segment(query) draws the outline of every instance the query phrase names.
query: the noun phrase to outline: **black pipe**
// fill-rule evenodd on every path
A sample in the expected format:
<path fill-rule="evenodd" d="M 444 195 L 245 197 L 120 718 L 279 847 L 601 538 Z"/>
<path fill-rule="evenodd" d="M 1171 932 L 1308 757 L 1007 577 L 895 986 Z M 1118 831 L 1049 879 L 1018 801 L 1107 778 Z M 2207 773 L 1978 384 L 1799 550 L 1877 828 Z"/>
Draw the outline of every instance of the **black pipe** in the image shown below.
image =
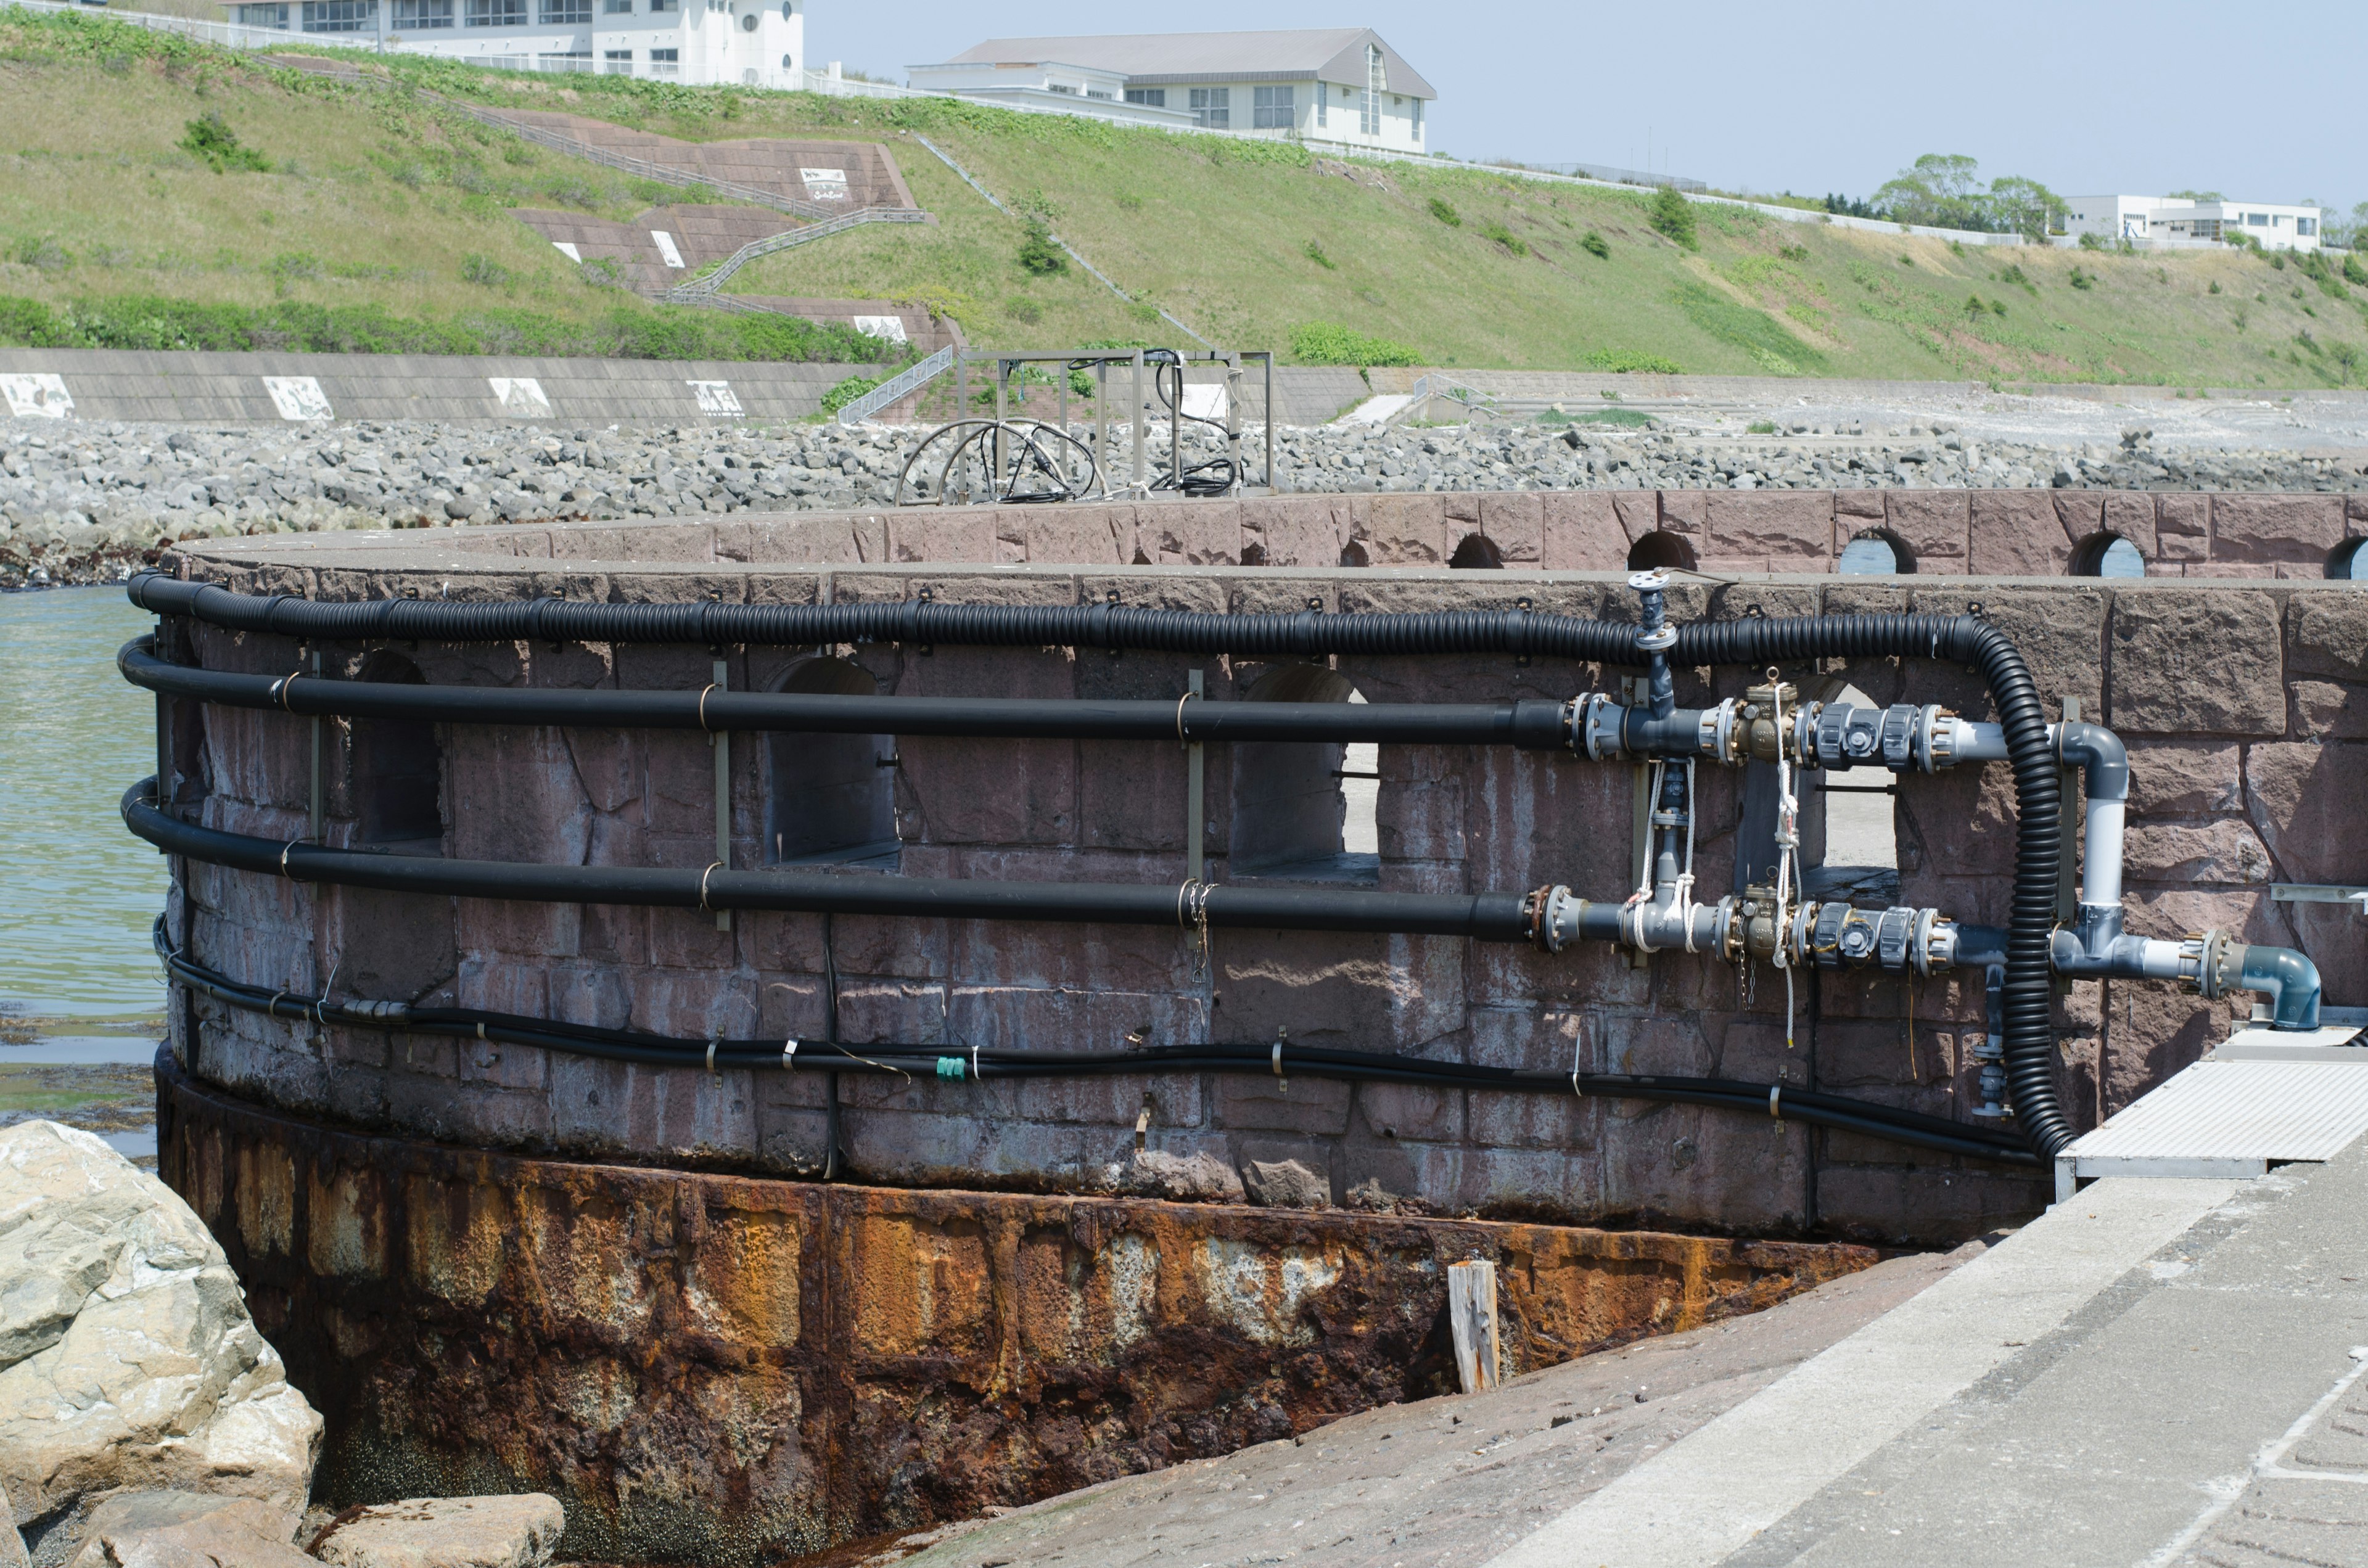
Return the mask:
<path fill-rule="evenodd" d="M 185 615 L 231 629 L 325 641 L 573 642 L 795 645 L 890 642 L 942 645 L 1057 646 L 1301 656 L 1498 653 L 1637 667 L 1649 663 L 1633 626 L 1510 609 L 1343 615 L 1240 615 L 1133 608 L 1106 604 L 1069 607 L 968 606 L 910 600 L 894 604 L 813 606 L 580 602 L 556 598 L 467 603 L 405 598 L 333 604 L 286 596 L 256 597 L 143 572 L 126 585 L 131 602 L 160 614 Z M 1679 628 L 1668 662 L 1679 666 L 1754 665 L 1827 657 L 1902 656 L 1966 663 L 1985 676 L 2006 735 L 2018 796 L 2017 867 L 2008 937 L 2005 1045 L 2016 1113 L 2033 1147 L 2050 1157 L 2072 1139 L 2057 1099 L 2050 942 L 2062 834 L 2056 761 L 2029 667 L 2005 634 L 1971 616 L 1840 615 L 1700 623 Z"/>
<path fill-rule="evenodd" d="M 286 1019 L 484 1040 L 658 1067 L 799 1071 L 935 1078 L 947 1062 L 965 1079 L 1094 1076 L 1114 1074 L 1272 1071 L 1272 1046 L 1264 1044 L 1207 1044 L 1144 1047 L 1122 1051 L 1047 1053 L 907 1043 L 836 1044 L 744 1040 L 693 1040 L 561 1023 L 473 1008 L 432 1008 L 291 995 L 245 984 L 187 959 L 166 947 L 160 924 L 153 935 L 169 971 L 190 989 L 233 1006 Z M 2010 1137 L 1896 1108 L 1748 1081 L 1676 1075 L 1581 1074 L 1487 1067 L 1384 1053 L 1293 1046 L 1286 1053 L 1285 1070 L 1302 1075 L 1449 1088 L 1580 1095 L 1703 1105 L 1761 1117 L 1770 1114 L 1972 1158 L 2030 1166 L 2036 1159 Z"/>
<path fill-rule="evenodd" d="M 1397 704 L 918 698 L 685 690 L 459 687 L 233 674 L 172 664 L 154 655 L 152 637 L 142 636 L 119 650 L 119 668 L 128 682 L 153 691 L 224 706 L 320 715 L 462 723 L 980 737 L 1227 742 L 1307 742 L 1515 745 L 1523 749 L 1557 750 L 1568 745 L 1567 704 L 1546 699 L 1487 704 Z"/>
<path fill-rule="evenodd" d="M 806 872 L 669 869 L 466 860 L 336 849 L 299 841 L 275 841 L 180 822 L 154 808 L 149 778 L 126 792 L 120 805 L 128 829 L 161 849 L 208 863 L 300 881 L 491 900 L 880 915 L 910 918 L 1005 919 L 1076 923 L 1453 936 L 1510 943 L 1529 940 L 1521 894 L 1504 892 L 1461 895 L 1275 887 L 1005 881 Z"/>

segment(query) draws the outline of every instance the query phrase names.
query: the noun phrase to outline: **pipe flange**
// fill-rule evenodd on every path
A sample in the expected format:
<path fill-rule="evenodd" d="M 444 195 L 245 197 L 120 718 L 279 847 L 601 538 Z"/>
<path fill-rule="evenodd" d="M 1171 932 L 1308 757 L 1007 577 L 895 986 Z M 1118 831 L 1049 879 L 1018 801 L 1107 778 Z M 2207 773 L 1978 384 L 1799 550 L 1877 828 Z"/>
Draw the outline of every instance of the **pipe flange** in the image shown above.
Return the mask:
<path fill-rule="evenodd" d="M 1654 568 L 1631 574 L 1627 581 L 1627 585 L 1630 589 L 1640 593 L 1666 589 L 1669 582 L 1669 574 L 1666 568 Z"/>
<path fill-rule="evenodd" d="M 1573 750 L 1593 760 L 1613 760 L 1624 755 L 1619 705 L 1608 694 L 1597 692 L 1580 699 L 1572 731 Z"/>
<path fill-rule="evenodd" d="M 1665 626 L 1656 631 L 1640 631 L 1636 638 L 1636 647 L 1647 652 L 1664 651 L 1674 645 L 1678 638 L 1678 630 L 1673 627 Z"/>
<path fill-rule="evenodd" d="M 1932 936 L 1939 915 L 1938 907 L 1925 907 L 1917 917 L 1911 947 L 1915 970 L 1920 976 L 1930 977 L 1932 971 Z"/>

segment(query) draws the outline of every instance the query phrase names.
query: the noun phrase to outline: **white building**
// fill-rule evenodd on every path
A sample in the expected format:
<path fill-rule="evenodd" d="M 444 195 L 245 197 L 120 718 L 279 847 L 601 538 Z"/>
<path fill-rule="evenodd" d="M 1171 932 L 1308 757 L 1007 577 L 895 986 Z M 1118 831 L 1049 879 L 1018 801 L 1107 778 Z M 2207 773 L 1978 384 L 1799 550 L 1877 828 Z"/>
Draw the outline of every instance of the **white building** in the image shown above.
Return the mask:
<path fill-rule="evenodd" d="M 917 89 L 1024 105 L 1055 107 L 1083 99 L 1107 99 L 1115 117 L 1408 152 L 1426 152 L 1426 114 L 1436 91 L 1370 28 L 1334 28 L 1281 31 L 996 39 L 985 41 L 943 63 L 909 66 L 910 85 Z"/>
<path fill-rule="evenodd" d="M 2320 244 L 2321 210 L 2316 206 L 2219 200 L 2199 201 L 2182 198 L 2109 195 L 2065 198 L 2070 234 L 2094 234 L 2105 240 L 2160 244 L 2219 243 L 2241 233 L 2270 249 L 2317 249 Z"/>
<path fill-rule="evenodd" d="M 268 0 L 226 5 L 235 23 L 329 36 L 323 41 L 450 57 L 492 67 L 594 72 L 678 80 L 688 84 L 793 88 L 804 86 L 804 0 Z"/>

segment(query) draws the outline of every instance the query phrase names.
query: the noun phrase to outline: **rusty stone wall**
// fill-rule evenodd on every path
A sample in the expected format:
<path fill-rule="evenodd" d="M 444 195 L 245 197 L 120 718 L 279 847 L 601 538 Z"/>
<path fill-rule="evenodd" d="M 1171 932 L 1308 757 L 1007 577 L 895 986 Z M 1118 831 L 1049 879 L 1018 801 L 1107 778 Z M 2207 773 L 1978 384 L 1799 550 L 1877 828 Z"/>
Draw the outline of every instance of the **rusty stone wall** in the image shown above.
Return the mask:
<path fill-rule="evenodd" d="M 224 1244 L 261 1325 L 331 1424 L 315 1499 L 337 1506 L 424 1493 L 548 1490 L 567 1505 L 566 1557 L 689 1562 L 728 1568 L 952 1518 L 1282 1436 L 1380 1403 L 1451 1391 L 1455 1372 L 1443 1311 L 1446 1265 L 1472 1256 L 1498 1263 L 1507 1376 L 1630 1339 L 1749 1312 L 1874 1261 L 1868 1248 L 1149 1201 L 871 1188 L 516 1158 L 368 1135 L 261 1108 L 188 1081 L 167 1053 L 159 1060 L 163 1170 Z"/>
<path fill-rule="evenodd" d="M 1159 1040 L 1292 1039 L 1519 1066 L 1724 1074 L 1850 1092 L 1952 1116 L 1972 1101 L 1978 985 L 1804 976 L 1789 1050 L 1782 988 L 1764 971 L 1748 999 L 1731 969 L 1673 954 L 1641 971 L 1597 948 L 1558 955 L 1440 938 L 1221 933 L 1205 972 L 1178 931 L 841 918 L 829 928 L 844 1039 L 1107 1049 L 1139 1028 Z M 845 1082 L 845 1141 L 860 1180 L 1088 1194 L 1116 1189 L 1147 1107 L 1151 1148 L 1224 1164 L 1296 1159 L 1324 1178 L 1332 1202 L 1370 1209 L 1945 1243 L 2038 1208 L 2046 1189 L 2033 1176 L 1691 1108 L 1240 1075 L 1152 1075 L 1060 1083 Z M 2022 646 L 2050 708 L 2070 697 L 2130 743 L 2135 782 L 2127 881 L 2131 928 L 2165 937 L 2217 925 L 2312 954 L 2336 1004 L 2368 1003 L 2368 927 L 2341 906 L 2271 904 L 2270 881 L 2368 882 L 2368 598 L 2339 583 L 1787 577 L 1683 588 L 1677 617 L 1981 608 Z M 678 1035 L 820 1035 L 825 1014 L 825 923 L 815 916 L 742 915 L 729 933 L 696 912 L 435 900 L 302 886 L 192 868 L 198 955 L 258 983 L 367 997 L 417 997 Z M 1122 602 L 1207 609 L 1410 609 L 1532 602 L 1544 610 L 1627 617 L 1632 599 L 1613 574 L 1156 567 L 804 566 L 743 560 L 758 528 L 821 526 L 803 517 L 781 524 L 561 528 L 236 541 L 184 550 L 184 569 L 246 590 L 318 595 L 900 601 L 926 585 L 942 601 Z M 266 1021 L 203 1006 L 198 1072 L 248 1096 L 364 1126 L 475 1145 L 791 1175 L 819 1168 L 825 1116 L 822 1076 L 660 1071 L 499 1046 Z M 895 807 L 905 874 L 1175 882 L 1183 877 L 1184 757 L 1168 745 L 905 739 L 896 744 Z M 448 855 L 700 868 L 713 859 L 712 754 L 699 735 L 457 729 L 443 736 Z M 1633 783 L 1628 770 L 1535 753 L 1381 747 L 1379 886 L 1428 892 L 1521 889 L 1560 880 L 1592 900 L 1624 892 Z M 2061 1086 L 2075 1125 L 2088 1125 L 2197 1056 L 2242 1001 L 2210 1006 L 2163 983 L 2078 984 L 2061 1000 Z M 2011 873 L 2012 784 L 2003 765 L 1904 781 L 1897 823 L 1905 899 L 2003 925 Z M 846 651 L 893 693 L 1176 698 L 1190 661 L 1154 654 L 880 647 Z M 208 710 L 209 823 L 279 838 L 303 833 L 310 730 L 288 715 Z M 430 681 L 698 687 L 711 678 L 708 649 L 519 646 L 407 649 Z M 1374 702 L 1569 697 L 1604 672 L 1477 657 L 1339 660 L 1339 672 Z M 1803 682 L 1989 712 L 1965 671 L 1874 660 L 1787 672 Z M 1704 770 L 1699 885 L 1713 894 L 1730 883 L 1737 779 Z M 762 865 L 764 747 L 734 748 L 734 865 Z M 285 641 L 199 631 L 193 648 L 209 666 L 282 673 L 296 656 Z M 1210 875 L 1227 881 L 1235 757 L 1210 748 Z M 330 839 L 354 833 L 345 738 L 331 726 Z M 796 651 L 731 651 L 734 687 L 770 685 Z M 1239 698 L 1269 665 L 1206 660 L 1212 695 Z M 1681 701 L 1740 693 L 1747 671 L 1682 681 Z M 999 528 L 1018 514 L 952 511 L 946 528 Z M 493 543 L 564 557 L 526 561 L 473 548 Z"/>

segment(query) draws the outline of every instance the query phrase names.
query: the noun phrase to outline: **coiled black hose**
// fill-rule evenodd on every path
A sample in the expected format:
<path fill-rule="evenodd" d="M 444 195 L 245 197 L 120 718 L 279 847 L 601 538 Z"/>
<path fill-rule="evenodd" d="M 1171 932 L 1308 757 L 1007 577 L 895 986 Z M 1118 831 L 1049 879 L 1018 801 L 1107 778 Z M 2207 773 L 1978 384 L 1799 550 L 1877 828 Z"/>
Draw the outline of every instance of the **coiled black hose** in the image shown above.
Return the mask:
<path fill-rule="evenodd" d="M 696 1040 L 559 1022 L 482 1009 L 351 1002 L 265 991 L 189 960 L 171 949 L 160 916 L 151 937 L 173 977 L 216 1002 L 273 1017 L 490 1040 L 651 1066 L 969 1078 L 1087 1077 L 1118 1074 L 1224 1072 L 1271 1074 L 1277 1059 L 1269 1044 L 1191 1044 L 1093 1052 L 1018 1051 L 908 1042 L 845 1043 L 727 1038 Z M 1292 1045 L 1283 1064 L 1288 1074 L 1355 1081 L 1696 1104 L 1760 1117 L 1771 1115 L 1972 1158 L 2027 1165 L 2036 1159 L 2009 1135 L 1878 1104 L 1761 1083 L 1681 1075 L 1577 1074 L 1479 1066 L 1396 1054 Z"/>
<path fill-rule="evenodd" d="M 512 600 L 474 603 L 409 599 L 329 603 L 285 596 L 252 597 L 144 572 L 126 585 L 131 602 L 161 614 L 189 616 L 223 628 L 321 641 L 550 642 L 785 645 L 897 642 L 919 644 L 1067 647 L 1288 656 L 1499 653 L 1641 667 L 1633 626 L 1515 609 L 1375 614 L 1219 614 L 1098 605 L 1064 607 L 949 605 L 916 600 L 890 604 L 806 606 Z M 2050 1158 L 2072 1139 L 2055 1094 L 2050 940 L 2062 838 L 2057 772 L 2035 686 L 2019 652 L 2003 633 L 1975 618 L 1918 615 L 1841 615 L 1699 623 L 1681 628 L 1669 659 L 1677 666 L 1746 665 L 1827 657 L 1900 656 L 1965 663 L 1983 675 L 1999 714 L 2018 786 L 2018 849 L 2006 962 L 2004 1047 L 2018 1119 L 2032 1147 Z"/>

